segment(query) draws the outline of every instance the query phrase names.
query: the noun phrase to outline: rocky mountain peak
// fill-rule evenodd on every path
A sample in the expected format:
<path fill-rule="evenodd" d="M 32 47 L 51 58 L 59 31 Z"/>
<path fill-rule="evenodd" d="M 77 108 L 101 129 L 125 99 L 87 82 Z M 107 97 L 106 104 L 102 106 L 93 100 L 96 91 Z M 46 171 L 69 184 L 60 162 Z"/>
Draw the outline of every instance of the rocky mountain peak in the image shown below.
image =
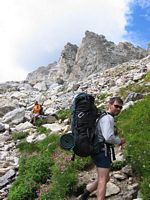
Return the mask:
<path fill-rule="evenodd" d="M 78 46 L 76 45 L 70 44 L 72 43 L 67 43 L 64 47 L 64 49 L 62 50 L 60 59 L 57 66 L 58 66 L 59 69 L 57 77 L 58 76 L 64 78 L 69 76 L 72 71 L 73 65 L 74 67 L 77 52 L 78 48 Z"/>
<path fill-rule="evenodd" d="M 104 70 L 115 66 L 122 63 L 137 59 L 141 59 L 145 57 L 149 54 L 149 50 L 142 49 L 141 47 L 136 47 L 132 44 L 128 42 L 121 42 L 117 45 L 113 42 L 107 40 L 104 35 L 99 35 L 93 32 L 86 31 L 79 47 L 75 44 L 67 43 L 61 53 L 58 63 L 51 64 L 53 67 L 40 68 L 32 73 L 29 74 L 26 80 L 30 83 L 34 84 L 44 80 L 48 83 L 55 82 L 63 83 L 67 81 L 75 81 L 81 80 L 86 77 L 94 73 L 99 72 Z"/>
<path fill-rule="evenodd" d="M 140 59 L 148 55 L 147 51 L 139 47 L 133 47 L 135 46 L 130 43 L 126 42 L 120 42 L 117 46 L 115 43 L 106 40 L 105 36 L 101 35 L 98 35 L 92 32 L 86 31 L 85 36 L 82 41 L 77 53 L 76 58 L 76 62 L 72 72 L 75 75 L 79 75 L 76 77 L 80 77 L 82 78 L 91 74 L 95 72 L 99 71 L 116 66 L 118 64 L 119 64 L 135 59 Z"/>
<path fill-rule="evenodd" d="M 99 35 L 93 32 L 91 32 L 87 30 L 85 33 L 85 36 L 82 41 L 84 44 L 85 41 L 84 40 L 94 39 L 98 38 L 97 39 L 102 41 L 103 42 L 107 41 L 104 35 L 100 34 L 102 35 Z"/>

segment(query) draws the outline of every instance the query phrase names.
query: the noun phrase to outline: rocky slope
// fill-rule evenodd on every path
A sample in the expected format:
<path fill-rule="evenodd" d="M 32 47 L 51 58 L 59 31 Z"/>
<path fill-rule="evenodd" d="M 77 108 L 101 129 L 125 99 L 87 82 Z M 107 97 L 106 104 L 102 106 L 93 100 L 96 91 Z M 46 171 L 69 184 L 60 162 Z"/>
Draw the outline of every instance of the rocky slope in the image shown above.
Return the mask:
<path fill-rule="evenodd" d="M 29 131 L 29 136 L 25 139 L 29 142 L 34 142 L 45 139 L 46 135 L 44 134 L 39 136 L 35 127 L 30 122 L 30 117 L 31 109 L 35 100 L 37 100 L 43 104 L 45 115 L 49 117 L 49 123 L 44 125 L 46 127 L 52 130 L 52 132 L 56 132 L 63 133 L 68 131 L 70 127 L 66 122 L 59 123 L 53 116 L 57 111 L 63 108 L 69 108 L 74 95 L 82 91 L 90 93 L 95 96 L 99 106 L 103 104 L 108 97 L 113 95 L 117 95 L 122 87 L 127 88 L 130 84 L 141 85 L 144 87 L 149 88 L 150 84 L 143 81 L 144 76 L 150 69 L 150 56 L 144 57 L 148 53 L 140 48 L 136 49 L 130 44 L 126 44 L 132 48 L 125 53 L 121 53 L 122 56 L 115 59 L 112 58 L 111 63 L 109 58 L 103 70 L 97 70 L 100 65 L 94 65 L 95 62 L 94 57 L 91 57 L 92 62 L 92 66 L 97 66 L 96 72 L 91 70 L 89 77 L 86 72 L 87 63 L 83 65 L 80 63 L 85 63 L 84 55 L 89 59 L 90 53 L 86 53 L 81 56 L 82 52 L 81 49 L 85 47 L 88 42 L 86 41 L 90 36 L 89 46 L 95 37 L 97 38 L 93 44 L 94 48 L 98 40 L 106 44 L 108 43 L 114 53 L 118 47 L 114 44 L 109 42 L 102 36 L 95 35 L 94 33 L 87 32 L 86 36 L 83 40 L 81 47 L 79 47 L 69 44 L 64 48 L 67 49 L 73 48 L 69 50 L 69 54 L 65 55 L 66 49 L 61 56 L 60 63 L 49 65 L 47 68 L 43 67 L 28 75 L 27 80 L 22 82 L 7 82 L 3 84 L 0 84 L 0 160 L 0 199 L 7 199 L 7 195 L 12 182 L 15 178 L 17 174 L 19 155 L 16 149 L 16 143 L 12 142 L 11 135 L 14 132 Z M 124 175 L 125 173 L 121 171 L 115 176 L 120 177 L 120 174 L 125 177 L 124 181 L 126 185 L 125 189 L 129 188 L 128 193 L 121 187 L 119 186 L 119 182 L 116 183 L 117 178 L 113 179 L 118 191 L 115 200 L 120 198 L 128 200 L 133 198 L 137 192 L 133 193 L 133 187 L 137 188 L 137 184 L 132 177 Z M 136 101 L 143 98 L 144 93 L 140 94 L 135 92 L 128 91 L 124 98 L 125 102 L 124 109 L 126 109 Z M 83 76 L 82 79 L 66 81 L 63 82 L 64 77 L 71 77 L 71 71 L 75 70 L 76 67 L 82 69 L 81 77 L 85 72 L 86 76 Z M 48 79 L 48 72 L 56 76 L 60 67 L 62 69 L 58 72 L 61 73 L 65 70 L 64 76 L 58 78 L 56 82 Z M 112 62 L 112 60 L 116 62 L 114 68 L 109 68 Z M 109 196 L 110 200 L 114 200 L 114 193 Z M 126 58 L 129 57 L 129 62 L 121 61 Z M 62 61 L 64 55 L 68 62 Z M 94 172 L 90 170 L 91 176 L 94 176 Z M 139 59 L 131 60 L 132 56 Z M 100 100 L 100 95 L 106 96 Z M 97 62 L 101 62 L 102 67 L 102 58 Z M 69 63 L 69 58 L 73 62 Z M 85 174 L 80 176 L 81 177 L 85 177 Z M 60 65 L 64 62 L 64 66 Z M 78 61 L 83 59 L 83 62 Z M 128 196 L 129 192 L 132 194 Z M 66 66 L 68 67 L 66 71 Z"/>

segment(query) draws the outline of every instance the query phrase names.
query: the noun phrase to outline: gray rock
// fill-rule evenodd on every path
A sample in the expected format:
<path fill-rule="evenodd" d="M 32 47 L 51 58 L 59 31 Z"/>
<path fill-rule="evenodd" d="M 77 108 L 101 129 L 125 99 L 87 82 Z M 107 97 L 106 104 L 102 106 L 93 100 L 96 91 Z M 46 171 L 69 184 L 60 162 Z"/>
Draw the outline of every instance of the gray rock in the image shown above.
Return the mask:
<path fill-rule="evenodd" d="M 46 81 L 48 78 L 49 70 L 52 70 L 54 66 L 56 66 L 57 63 L 56 62 L 52 64 L 51 64 L 46 67 L 42 66 L 40 67 L 36 70 L 32 72 L 27 75 L 26 81 L 32 85 L 34 85 L 39 82 Z"/>
<path fill-rule="evenodd" d="M 4 132 L 5 130 L 5 125 L 1 123 L 0 124 L 0 132 Z"/>
<path fill-rule="evenodd" d="M 123 167 L 121 171 L 125 174 L 129 176 L 132 176 L 133 174 L 132 169 L 130 165 L 125 165 L 127 166 Z"/>
<path fill-rule="evenodd" d="M 3 118 L 3 122 L 5 123 L 14 124 L 18 124 L 22 122 L 23 122 L 25 114 L 25 110 L 22 106 L 22 108 L 18 108 L 6 114 Z"/>
<path fill-rule="evenodd" d="M 47 124 L 41 125 L 44 127 L 51 130 L 53 133 L 56 133 L 63 132 L 61 131 L 65 128 L 61 126 L 63 125 L 61 125 L 57 123 L 52 123 L 54 124 Z"/>
<path fill-rule="evenodd" d="M 31 128 L 35 127 L 31 124 L 31 123 L 27 121 L 28 122 L 18 124 L 15 128 L 17 132 L 18 131 L 21 131 Z"/>
<path fill-rule="evenodd" d="M 0 177 L 0 188 L 4 187 L 5 185 L 9 183 L 9 179 L 10 179 L 14 176 L 16 172 L 12 169 L 11 169 L 7 172 L 6 173 L 4 176 Z"/>
<path fill-rule="evenodd" d="M 112 195 L 117 194 L 120 192 L 120 188 L 113 183 L 109 182 L 107 184 L 106 197 L 108 197 Z"/>
<path fill-rule="evenodd" d="M 130 93 L 124 102 L 124 103 L 128 103 L 130 101 L 136 101 L 142 99 L 143 99 L 144 95 L 143 97 L 143 94 L 139 93 L 137 93 L 133 92 L 135 93 Z"/>

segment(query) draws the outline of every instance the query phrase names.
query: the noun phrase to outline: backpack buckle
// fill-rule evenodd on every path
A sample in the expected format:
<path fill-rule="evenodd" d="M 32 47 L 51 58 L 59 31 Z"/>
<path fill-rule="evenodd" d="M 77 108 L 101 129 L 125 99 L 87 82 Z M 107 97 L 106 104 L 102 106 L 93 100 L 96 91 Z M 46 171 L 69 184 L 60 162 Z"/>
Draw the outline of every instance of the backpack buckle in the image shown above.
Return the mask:
<path fill-rule="evenodd" d="M 84 112 L 80 112 L 78 115 L 78 118 L 82 118 L 84 116 Z"/>

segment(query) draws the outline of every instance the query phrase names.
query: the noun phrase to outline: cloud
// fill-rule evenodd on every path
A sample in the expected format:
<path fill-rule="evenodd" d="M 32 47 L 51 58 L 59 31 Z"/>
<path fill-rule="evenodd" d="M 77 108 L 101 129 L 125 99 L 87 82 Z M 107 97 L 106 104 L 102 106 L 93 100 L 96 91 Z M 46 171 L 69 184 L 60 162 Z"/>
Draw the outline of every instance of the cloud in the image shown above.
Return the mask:
<path fill-rule="evenodd" d="M 67 42 L 70 42 L 79 46 L 86 30 L 92 31 L 96 33 L 105 35 L 107 39 L 116 42 L 116 43 L 124 39 L 124 37 L 127 33 L 125 29 L 128 22 L 128 15 L 130 12 L 129 5 L 132 0 L 71 0 L 28 0 L 7 0 L 3 1 L 0 1 L 0 69 L 0 81 L 11 80 L 21 80 L 25 79 L 26 75 L 41 65 L 47 65 L 52 62 L 58 60 L 60 53 Z"/>
<path fill-rule="evenodd" d="M 143 17 L 148 21 L 150 21 L 150 1 L 148 0 L 133 0 L 132 2 L 132 6 L 134 10 L 134 6 L 138 6 L 143 10 L 144 14 L 142 14 L 142 18 Z"/>
<path fill-rule="evenodd" d="M 135 3 L 139 3 L 137 4 L 143 8 L 149 8 L 150 6 L 150 1 L 148 0 L 136 0 Z"/>

